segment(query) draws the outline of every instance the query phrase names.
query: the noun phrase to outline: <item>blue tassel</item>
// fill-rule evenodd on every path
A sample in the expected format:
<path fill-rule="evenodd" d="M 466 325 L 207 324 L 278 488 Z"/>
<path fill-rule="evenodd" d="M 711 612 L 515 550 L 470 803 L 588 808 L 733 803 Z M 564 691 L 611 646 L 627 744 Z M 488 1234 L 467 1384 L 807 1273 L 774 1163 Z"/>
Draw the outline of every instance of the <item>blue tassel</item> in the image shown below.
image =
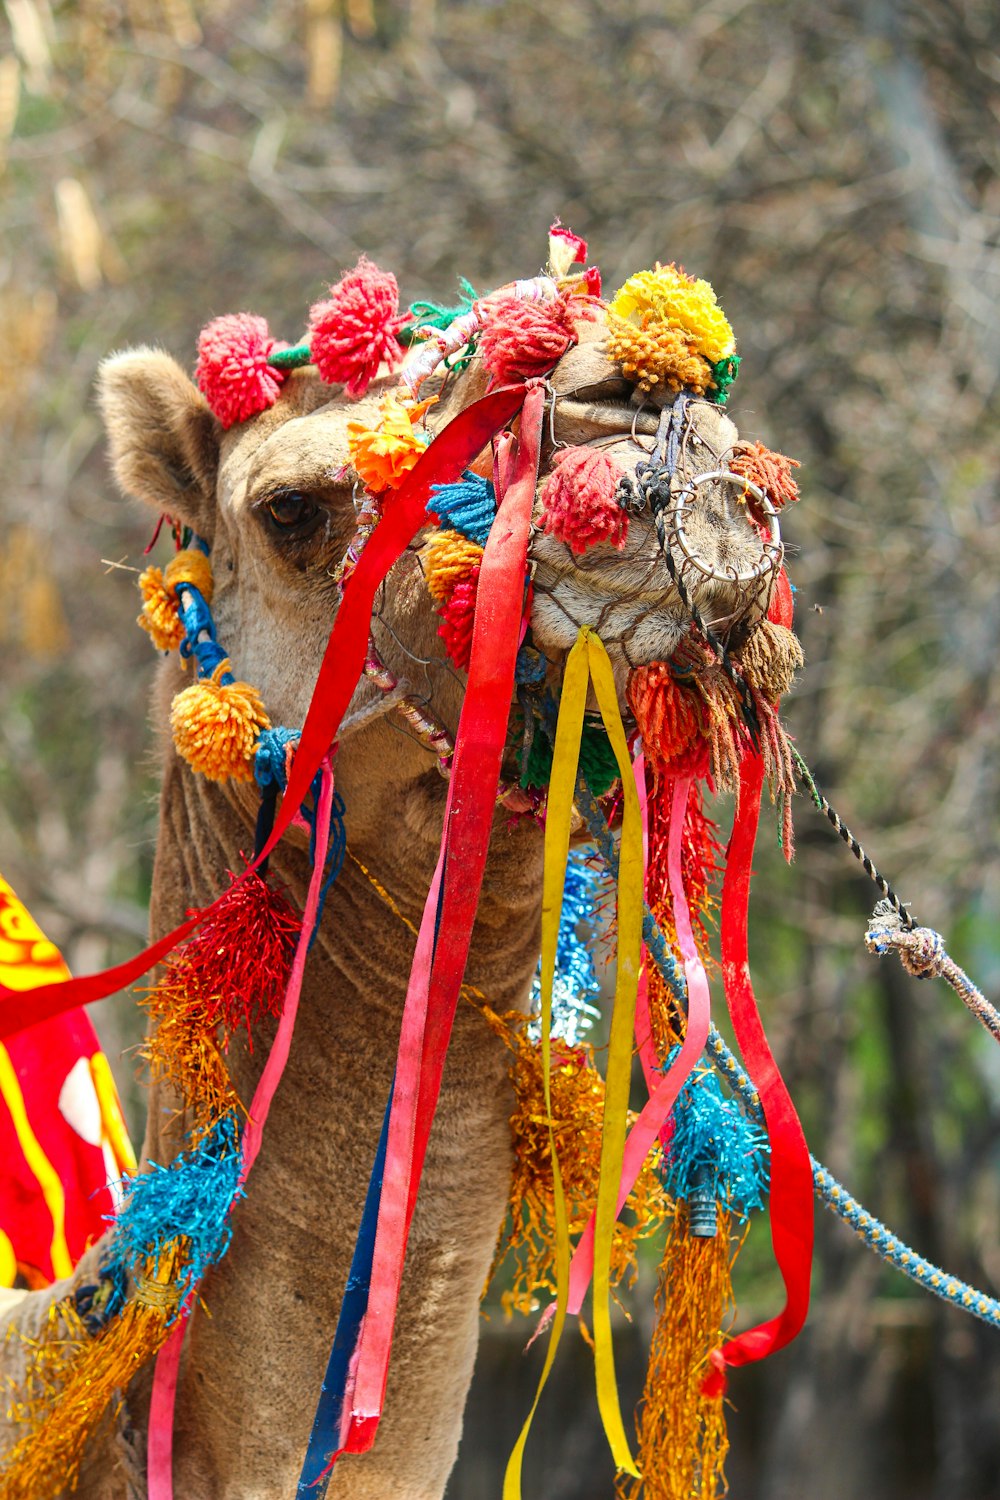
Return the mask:
<path fill-rule="evenodd" d="M 592 954 L 593 945 L 599 935 L 597 917 L 600 900 L 606 889 L 606 876 L 588 863 L 586 850 L 571 850 L 568 858 L 562 911 L 556 951 L 556 969 L 553 993 L 552 1033 L 574 1046 L 589 1030 L 600 1012 L 590 1001 L 601 989 Z M 540 964 L 533 981 L 532 996 L 533 1011 L 537 1014 L 540 1007 Z"/>
<path fill-rule="evenodd" d="M 484 547 L 497 510 L 493 483 L 466 469 L 461 480 L 449 484 L 431 486 L 432 498 L 428 505 L 428 512 L 440 519 L 442 527 L 458 531 L 468 539 Z"/>
<path fill-rule="evenodd" d="M 709 1195 L 743 1223 L 751 1211 L 764 1208 L 769 1185 L 769 1144 L 766 1134 L 743 1114 L 735 1100 L 724 1096 L 718 1079 L 709 1062 L 698 1063 L 681 1091 L 673 1108 L 663 1171 L 664 1184 L 670 1196 L 700 1205 Z M 668 1056 L 668 1067 L 679 1049 L 675 1048 Z"/>
<path fill-rule="evenodd" d="M 223 1257 L 231 1240 L 230 1214 L 236 1198 L 244 1196 L 239 1181 L 241 1163 L 240 1132 L 235 1116 L 230 1113 L 196 1146 L 180 1154 L 168 1167 L 150 1161 L 146 1170 L 122 1180 L 128 1198 L 117 1216 L 108 1220 L 115 1228 L 108 1260 L 102 1263 L 102 1274 L 121 1287 L 148 1256 L 157 1257 L 173 1240 L 184 1238 L 185 1262 L 178 1283 L 181 1307 L 209 1268 Z"/>

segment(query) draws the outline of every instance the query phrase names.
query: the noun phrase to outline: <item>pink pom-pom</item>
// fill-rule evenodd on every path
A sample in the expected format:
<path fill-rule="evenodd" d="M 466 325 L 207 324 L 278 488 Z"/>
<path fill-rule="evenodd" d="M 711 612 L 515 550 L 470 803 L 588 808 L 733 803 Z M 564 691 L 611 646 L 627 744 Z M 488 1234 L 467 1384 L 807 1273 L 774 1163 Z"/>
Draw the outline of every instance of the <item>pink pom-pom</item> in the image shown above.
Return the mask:
<path fill-rule="evenodd" d="M 268 359 L 275 345 L 264 318 L 248 313 L 221 316 L 208 323 L 199 336 L 196 380 L 211 409 L 225 429 L 248 419 L 271 407 L 277 399 L 285 372 L 269 367 Z"/>
<path fill-rule="evenodd" d="M 382 363 L 394 368 L 402 360 L 403 350 L 396 336 L 407 318 L 399 315 L 399 293 L 396 278 L 362 256 L 355 268 L 345 274 L 330 290 L 330 298 L 313 305 L 310 314 L 309 339 L 311 358 L 325 384 L 344 384 L 348 397 L 362 397 Z"/>
<path fill-rule="evenodd" d="M 573 318 L 593 316 L 592 310 L 583 305 L 570 306 L 564 297 L 553 301 L 537 302 L 511 296 L 501 296 L 479 304 L 483 322 L 478 337 L 478 346 L 485 366 L 501 385 L 542 375 L 548 372 L 577 340 Z"/>
<path fill-rule="evenodd" d="M 438 634 L 445 644 L 448 654 L 458 667 L 467 670 L 470 663 L 475 609 L 480 568 L 478 566 L 456 584 L 447 600 L 438 611 L 441 618 Z"/>
<path fill-rule="evenodd" d="M 627 540 L 628 516 L 615 499 L 616 488 L 622 472 L 610 457 L 598 450 L 578 445 L 558 452 L 542 493 L 542 524 L 546 532 L 568 545 L 575 554 L 582 554 L 589 546 L 602 542 L 609 542 L 620 550 Z"/>

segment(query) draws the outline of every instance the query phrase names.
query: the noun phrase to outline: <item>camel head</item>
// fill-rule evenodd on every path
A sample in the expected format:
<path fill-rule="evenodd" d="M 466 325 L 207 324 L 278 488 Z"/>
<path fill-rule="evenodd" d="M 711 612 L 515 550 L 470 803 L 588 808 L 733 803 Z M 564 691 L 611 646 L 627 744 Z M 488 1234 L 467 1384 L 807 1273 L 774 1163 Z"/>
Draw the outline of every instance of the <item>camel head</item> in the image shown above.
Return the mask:
<path fill-rule="evenodd" d="M 634 276 L 610 303 L 595 296 L 593 274 L 580 275 L 557 244 L 550 276 L 515 284 L 427 326 L 386 314 L 366 369 L 329 334 L 383 296 L 391 279 L 364 261 L 314 310 L 310 343 L 288 351 L 275 346 L 262 320 L 243 314 L 211 323 L 202 336 L 198 388 L 168 355 L 144 348 L 116 356 L 103 366 L 101 392 L 113 463 L 120 486 L 203 539 L 212 557 L 215 629 L 236 676 L 257 688 L 273 724 L 302 725 L 345 577 L 365 539 L 424 448 L 486 391 L 526 378 L 545 381 L 546 401 L 526 584 L 531 605 L 511 723 L 510 776 L 530 790 L 529 745 L 537 724 L 550 733 L 563 662 L 582 625 L 593 626 L 609 650 L 626 721 L 657 697 L 643 673 L 682 654 L 686 672 L 750 642 L 771 607 L 782 562 L 774 490 L 753 481 L 737 431 L 720 401 L 736 367 L 731 334 L 710 288 L 671 267 Z M 394 704 L 425 729 L 423 745 L 395 734 L 392 776 L 425 774 L 435 724 L 453 734 L 462 697 L 478 562 L 487 531 L 455 515 L 455 498 L 492 514 L 495 455 L 487 443 L 458 483 L 431 494 L 427 524 L 379 592 L 371 626 L 376 665 L 360 683 L 342 730 L 344 763 L 353 731 Z M 411 345 L 396 374 L 375 373 L 402 355 L 395 332 Z M 693 619 L 701 628 L 698 647 L 689 649 Z"/>

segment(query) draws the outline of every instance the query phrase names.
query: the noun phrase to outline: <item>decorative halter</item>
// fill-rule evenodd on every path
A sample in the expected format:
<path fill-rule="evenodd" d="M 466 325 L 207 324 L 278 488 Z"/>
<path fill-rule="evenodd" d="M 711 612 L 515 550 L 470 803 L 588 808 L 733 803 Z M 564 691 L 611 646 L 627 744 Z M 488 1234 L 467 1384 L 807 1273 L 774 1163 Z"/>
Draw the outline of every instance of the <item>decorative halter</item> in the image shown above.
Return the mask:
<path fill-rule="evenodd" d="M 530 639 L 532 588 L 527 566 L 549 373 L 575 341 L 578 322 L 596 316 L 601 286 L 582 239 L 554 225 L 547 274 L 444 309 L 418 302 L 401 316 L 395 279 L 363 259 L 312 309 L 306 341 L 280 347 L 258 316 L 216 318 L 200 336 L 197 381 L 223 427 L 251 419 L 277 401 L 288 370 L 307 364 L 354 398 L 411 351 L 374 427 L 349 423 L 350 464 L 366 492 L 340 576 L 341 601 L 302 729 L 273 727 L 256 689 L 235 679 L 211 618 L 212 576 L 206 545 L 189 536 L 165 569 L 142 574 L 142 624 L 159 650 L 177 649 L 198 671 L 171 707 L 175 744 L 193 770 L 219 781 L 256 779 L 263 791 L 253 858 L 218 899 L 133 959 L 101 974 L 33 990 L 30 1008 L 0 989 L 0 1034 L 116 991 L 167 960 L 148 996 L 150 1070 L 184 1101 L 190 1133 L 179 1157 L 135 1175 L 106 1245 L 99 1284 L 52 1308 L 51 1335 L 28 1350 L 29 1378 L 18 1400 L 27 1427 L 0 1474 L 0 1500 L 35 1497 L 74 1481 L 89 1431 L 144 1360 L 158 1354 L 149 1424 L 149 1500 L 170 1500 L 172 1410 L 184 1330 L 206 1273 L 223 1256 L 288 1052 L 309 947 L 347 849 L 333 769 L 339 727 L 363 673 L 385 692 L 450 779 L 440 854 L 416 940 L 393 1084 L 298 1494 L 321 1497 L 338 1455 L 370 1449 L 381 1415 L 408 1234 L 458 998 L 471 999 L 510 1048 L 517 1105 L 510 1236 L 497 1253 L 514 1267 L 507 1305 L 529 1312 L 547 1294 L 550 1337 L 538 1393 L 547 1380 L 567 1315 L 579 1314 L 591 1282 L 597 1398 L 624 1494 L 662 1497 L 715 1496 L 723 1480 L 725 1371 L 786 1345 L 807 1315 L 814 1190 L 924 1285 L 944 1277 L 887 1235 L 812 1158 L 765 1038 L 748 976 L 747 918 L 750 866 L 764 779 L 779 807 L 782 845 L 791 857 L 790 796 L 802 777 L 903 920 L 880 926 L 871 943 L 901 948 L 913 921 L 818 791 L 780 724 L 776 706 L 800 663 L 777 516 L 797 496 L 793 459 L 741 442 L 712 473 L 689 473 L 687 455 L 698 401 L 724 403 L 739 365 L 731 330 L 710 287 L 670 265 L 632 275 L 605 308 L 608 352 L 641 392 L 670 391 L 650 455 L 628 476 L 606 452 L 582 445 L 558 450 L 542 491 L 538 526 L 578 558 L 594 547 L 624 548 L 633 516 L 647 513 L 690 626 L 670 660 L 635 667 L 626 687 L 634 728 L 626 734 L 606 649 L 584 623 L 554 694 L 552 666 Z M 546 820 L 542 953 L 532 1022 L 497 1017 L 463 977 L 497 803 Z M 374 598 L 395 562 L 424 532 L 421 561 L 447 653 L 469 676 L 455 742 L 382 663 L 371 636 Z M 614 1374 L 609 1297 L 634 1270 L 637 1239 L 668 1225 L 636 1463 L 623 1427 Z M 568 850 L 575 815 L 589 826 L 600 866 L 617 882 L 617 979 L 605 1078 L 586 1038 L 598 984 L 579 924 L 592 920 L 604 873 Z M 748 1216 L 767 1199 L 786 1303 L 769 1321 L 730 1339 L 731 1267 Z M 760 537 L 760 562 L 727 574 L 702 560 L 689 537 L 689 515 L 705 485 L 730 493 Z M 720 900 L 722 979 L 746 1074 L 710 1022 L 708 939 L 721 849 L 704 794 L 721 786 L 739 793 Z M 759 592 L 761 620 L 730 650 L 698 612 L 688 580 L 696 573 Z M 428 442 L 419 387 L 434 372 L 462 367 L 476 356 L 493 386 Z M 236 1096 L 224 1058 L 230 1038 L 265 1014 L 278 1018 L 276 1038 L 248 1111 Z M 313 870 L 302 918 L 266 876 L 269 855 L 293 821 L 307 826 Z M 998 1304 L 947 1278 L 936 1290 L 1000 1325 Z M 517 1500 L 530 1415 L 508 1466 L 503 1500 Z M 628 1111 L 634 1049 L 641 1059 L 649 1099 L 637 1116 Z M 492 442 L 493 480 L 468 467 Z M 399 921 L 391 895 L 360 867 Z"/>

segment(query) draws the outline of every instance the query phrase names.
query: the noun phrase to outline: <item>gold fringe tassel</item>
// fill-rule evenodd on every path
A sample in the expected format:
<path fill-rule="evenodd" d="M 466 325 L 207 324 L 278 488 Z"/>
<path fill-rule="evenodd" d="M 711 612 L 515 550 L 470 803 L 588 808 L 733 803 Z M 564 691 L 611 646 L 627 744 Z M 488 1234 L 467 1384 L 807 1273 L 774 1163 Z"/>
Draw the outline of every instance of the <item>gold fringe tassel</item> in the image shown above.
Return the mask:
<path fill-rule="evenodd" d="M 715 1500 L 727 1492 L 724 1469 L 728 1448 L 723 1395 L 703 1396 L 700 1386 L 710 1370 L 708 1354 L 719 1345 L 733 1302 L 731 1267 L 736 1254 L 731 1252 L 729 1215 L 721 1211 L 715 1238 L 697 1238 L 689 1235 L 687 1206 L 679 1202 L 665 1249 L 656 1296 L 657 1319 L 652 1340 L 645 1386 L 636 1420 L 642 1481 L 619 1475 L 617 1494 L 623 1500 Z"/>
<path fill-rule="evenodd" d="M 165 1252 L 158 1270 L 140 1283 L 136 1296 L 96 1337 L 89 1337 L 71 1299 L 51 1305 L 46 1327 L 38 1338 L 27 1338 L 15 1329 L 8 1330 L 8 1342 L 18 1341 L 27 1352 L 22 1380 L 8 1378 L 9 1418 L 25 1427 L 23 1434 L 6 1453 L 0 1473 L 0 1500 L 38 1500 L 75 1489 L 86 1444 L 110 1403 L 116 1404 L 136 1374 L 159 1349 L 169 1333 L 168 1317 L 176 1306 L 176 1294 L 171 1296 L 177 1250 Z"/>

